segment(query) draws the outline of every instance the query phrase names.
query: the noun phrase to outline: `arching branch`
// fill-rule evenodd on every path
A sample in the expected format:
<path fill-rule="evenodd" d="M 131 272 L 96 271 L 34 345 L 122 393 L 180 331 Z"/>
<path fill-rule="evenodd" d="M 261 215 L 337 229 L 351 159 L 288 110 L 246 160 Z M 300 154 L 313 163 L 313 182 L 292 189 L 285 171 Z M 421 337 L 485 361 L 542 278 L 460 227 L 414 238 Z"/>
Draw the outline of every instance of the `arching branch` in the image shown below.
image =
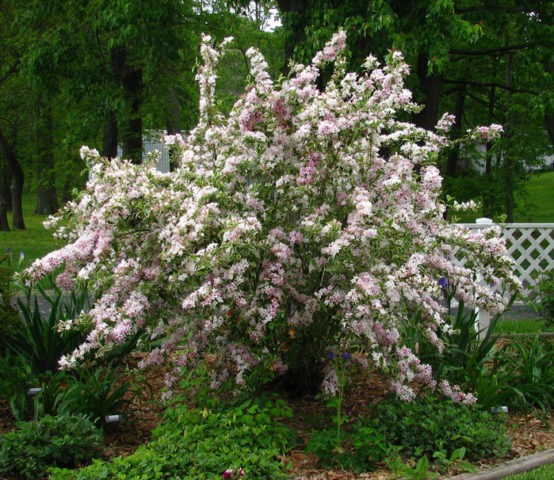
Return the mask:
<path fill-rule="evenodd" d="M 443 82 L 447 84 L 462 85 L 474 86 L 481 87 L 493 87 L 502 89 L 507 91 L 511 93 L 525 93 L 534 95 L 538 95 L 541 93 L 536 91 L 528 89 L 520 89 L 503 84 L 495 82 L 480 82 L 465 80 L 452 80 L 444 79 Z"/>
<path fill-rule="evenodd" d="M 520 44 L 511 46 L 494 48 L 482 50 L 460 50 L 456 49 L 450 50 L 450 53 L 454 55 L 473 56 L 486 56 L 491 55 L 491 56 L 503 54 L 514 51 L 518 50 L 527 49 L 530 47 L 528 44 Z"/>

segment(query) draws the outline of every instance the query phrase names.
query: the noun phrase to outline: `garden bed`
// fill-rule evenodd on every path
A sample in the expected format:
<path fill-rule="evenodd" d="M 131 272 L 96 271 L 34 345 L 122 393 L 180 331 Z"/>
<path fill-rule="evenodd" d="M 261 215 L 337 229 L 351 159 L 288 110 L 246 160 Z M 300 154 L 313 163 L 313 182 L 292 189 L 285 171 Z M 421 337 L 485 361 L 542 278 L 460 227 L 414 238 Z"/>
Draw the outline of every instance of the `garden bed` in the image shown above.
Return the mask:
<path fill-rule="evenodd" d="M 287 422 L 289 426 L 298 431 L 304 444 L 297 447 L 282 457 L 283 462 L 290 465 L 290 478 L 297 480 L 349 480 L 360 479 L 381 480 L 393 478 L 392 471 L 382 464 L 373 472 L 356 474 L 336 468 L 332 469 L 323 469 L 319 465 L 316 457 L 305 450 L 311 431 L 328 412 L 322 403 L 313 398 L 288 399 L 294 414 Z M 105 459 L 132 454 L 140 445 L 148 442 L 153 428 L 160 422 L 164 407 L 158 399 L 164 386 L 164 377 L 159 368 L 144 371 L 145 378 L 152 389 L 152 393 L 139 398 L 131 405 L 125 421 L 107 430 L 105 437 L 105 448 L 101 458 Z M 550 413 L 541 418 L 534 414 L 510 413 L 506 418 L 507 432 L 512 444 L 508 457 L 500 460 L 484 459 L 474 464 L 478 470 L 484 470 L 509 459 L 520 458 L 547 449 L 554 449 L 554 421 Z M 359 378 L 349 387 L 345 402 L 345 412 L 352 418 L 364 414 L 368 414 L 378 401 L 383 398 L 387 390 L 385 379 L 377 375 L 369 377 Z M 15 428 L 6 403 L 0 401 L 0 434 Z M 137 362 L 131 361 L 131 366 Z"/>

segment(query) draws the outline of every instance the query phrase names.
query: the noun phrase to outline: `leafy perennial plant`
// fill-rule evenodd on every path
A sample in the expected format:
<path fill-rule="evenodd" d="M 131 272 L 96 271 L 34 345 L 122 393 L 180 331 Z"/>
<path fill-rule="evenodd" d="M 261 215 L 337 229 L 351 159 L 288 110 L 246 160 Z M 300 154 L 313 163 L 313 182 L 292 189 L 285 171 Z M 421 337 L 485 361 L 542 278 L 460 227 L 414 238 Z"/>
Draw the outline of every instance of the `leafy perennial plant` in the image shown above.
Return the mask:
<path fill-rule="evenodd" d="M 151 350 L 147 363 L 156 363 L 179 346 L 180 364 L 189 367 L 204 359 L 213 367 L 213 388 L 230 378 L 240 385 L 296 374 L 310 368 L 326 377 L 324 383 L 332 392 L 334 372 L 323 372 L 323 354 L 332 348 L 357 352 L 361 365 L 376 365 L 391 374 L 393 389 L 404 399 L 414 398 L 413 381 L 437 388 L 455 400 L 471 402 L 475 399 L 444 380 L 437 383 L 430 368 L 404 345 L 398 327 L 417 312 L 420 330 L 441 350 L 440 331 L 448 331 L 438 278 L 446 278 L 460 300 L 496 313 L 505 307 L 502 296 L 477 281 L 479 272 L 486 283 L 517 290 L 518 283 L 497 228 L 474 233 L 443 221 L 445 206 L 440 200 L 441 177 L 435 164 L 439 151 L 449 143 L 444 135 L 454 119 L 445 114 L 433 133 L 397 119 L 404 113 L 418 110 L 403 82 L 408 70 L 400 52 L 392 52 L 383 67 L 370 55 L 361 74 L 345 72 L 345 32 L 338 32 L 309 65 L 292 65 L 290 77 L 275 84 L 267 72 L 267 63 L 255 48 L 248 51 L 253 82 L 226 118 L 215 107 L 216 64 L 228 40 L 215 49 L 209 36 L 204 38 L 201 50 L 204 63 L 198 74 L 201 93 L 199 123 L 187 138 L 172 137 L 181 165 L 173 172 L 164 174 L 147 165 L 133 165 L 126 160 L 100 158 L 97 152 L 83 146 L 81 153 L 91 168 L 87 188 L 50 223 L 69 244 L 34 263 L 26 273 L 32 282 L 63 266 L 56 282 L 67 289 L 77 282 L 88 282 L 92 288 L 103 292 L 89 312 L 60 326 L 69 329 L 80 325 L 88 330 L 88 339 L 61 363 L 68 368 L 90 355 L 102 355 L 139 331 L 159 345 Z M 494 124 L 469 133 L 473 139 L 498 137 L 502 128 Z M 324 89 L 317 86 L 321 68 L 335 69 Z M 455 253 L 469 259 L 463 267 L 452 261 Z"/>

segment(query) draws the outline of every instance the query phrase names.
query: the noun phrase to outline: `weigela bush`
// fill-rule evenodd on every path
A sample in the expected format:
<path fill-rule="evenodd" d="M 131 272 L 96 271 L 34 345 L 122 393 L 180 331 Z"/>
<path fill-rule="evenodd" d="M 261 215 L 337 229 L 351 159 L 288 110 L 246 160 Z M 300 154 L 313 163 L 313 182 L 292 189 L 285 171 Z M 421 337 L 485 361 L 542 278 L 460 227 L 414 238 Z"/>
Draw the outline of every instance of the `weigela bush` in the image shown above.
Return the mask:
<path fill-rule="evenodd" d="M 189 367 L 209 358 L 215 388 L 230 377 L 241 386 L 251 379 L 267 381 L 299 365 L 316 365 L 327 350 L 336 347 L 356 352 L 362 365 L 376 365 L 391 374 L 393 388 L 402 398 L 413 398 L 412 381 L 437 386 L 430 368 L 403 344 L 398 328 L 414 311 L 422 318 L 420 329 L 441 349 L 437 331 L 448 330 L 438 279 L 446 278 L 459 299 L 493 312 L 504 309 L 503 296 L 477 282 L 478 271 L 486 283 L 516 290 L 518 284 L 497 229 L 474 233 L 443 221 L 445 206 L 440 200 L 441 177 L 435 164 L 439 150 L 449 143 L 444 135 L 454 119 L 445 114 L 432 133 L 398 118 L 417 109 L 403 83 L 409 68 L 399 52 L 392 52 L 383 67 L 370 55 L 361 75 L 345 71 L 345 32 L 338 32 L 309 65 L 292 65 L 290 77 L 274 84 L 261 53 L 251 48 L 247 53 L 251 67 L 251 84 L 226 118 L 218 112 L 214 98 L 217 60 L 228 42 L 215 49 L 209 36 L 204 38 L 201 50 L 203 64 L 198 74 L 201 95 L 199 123 L 187 138 L 171 137 L 179 151 L 180 165 L 174 172 L 164 174 L 147 165 L 134 165 L 123 159 L 101 159 L 96 151 L 83 147 L 80 153 L 90 166 L 90 178 L 85 191 L 50 222 L 68 245 L 35 262 L 27 272 L 32 282 L 63 266 L 56 280 L 64 289 L 82 281 L 103 292 L 90 312 L 60 328 L 83 324 L 90 330 L 86 342 L 61 362 L 68 368 L 90 354 L 101 355 L 141 329 L 146 338 L 164 340 L 149 355 L 147 363 L 156 363 L 178 347 L 181 365 Z M 474 401 L 444 380 L 438 387 L 457 400 Z M 495 137 L 502 129 L 495 125 L 472 133 L 474 139 Z M 318 86 L 320 68 L 335 68 L 324 89 Z M 455 253 L 468 259 L 464 267 L 453 261 Z M 332 386 L 332 372 L 325 383 Z"/>

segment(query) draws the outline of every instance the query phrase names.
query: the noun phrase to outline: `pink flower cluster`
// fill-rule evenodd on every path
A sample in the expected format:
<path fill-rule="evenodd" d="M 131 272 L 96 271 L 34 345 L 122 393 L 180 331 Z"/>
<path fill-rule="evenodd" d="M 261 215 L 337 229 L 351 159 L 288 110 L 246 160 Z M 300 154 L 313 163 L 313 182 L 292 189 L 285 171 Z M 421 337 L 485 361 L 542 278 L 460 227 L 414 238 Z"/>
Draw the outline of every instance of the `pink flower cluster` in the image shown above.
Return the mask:
<path fill-rule="evenodd" d="M 518 283 L 497 231 L 473 232 L 450 226 L 443 220 L 444 204 L 440 201 L 441 178 L 433 160 L 448 140 L 442 134 L 452 122 L 452 117 L 442 117 L 436 134 L 398 120 L 399 114 L 417 109 L 403 81 L 409 69 L 397 51 L 383 67 L 370 57 L 362 74 L 346 73 L 342 61 L 346 38 L 340 31 L 308 66 L 293 65 L 291 77 L 274 84 L 267 72 L 267 63 L 256 49 L 248 50 L 254 80 L 226 118 L 218 111 L 214 100 L 215 70 L 220 53 L 206 36 L 201 49 L 204 64 L 198 74 L 201 95 L 199 124 L 186 138 L 173 142 L 180 151 L 180 166 L 168 175 L 118 159 L 110 163 L 88 148 L 81 151 L 92 172 L 87 187 L 51 224 L 65 220 L 58 232 L 69 244 L 33 264 L 27 274 L 32 281 L 63 267 L 57 283 L 68 289 L 76 282 L 86 282 L 103 293 L 86 317 L 75 319 L 91 327 L 86 343 L 61 362 L 70 367 L 87 354 L 104 352 L 140 331 L 145 339 L 162 339 L 146 363 L 160 363 L 164 356 L 178 350 L 183 367 L 206 361 L 212 367 L 214 387 L 231 377 L 242 386 L 252 373 L 270 378 L 287 370 L 287 351 L 310 331 L 334 331 L 327 345 L 332 348 L 338 335 L 349 351 L 364 351 L 364 366 L 373 364 L 391 373 L 392 388 L 406 400 L 414 396 L 413 382 L 438 387 L 430 368 L 403 344 L 402 328 L 413 311 L 419 312 L 421 333 L 442 349 L 439 333 L 451 330 L 441 298 L 443 293 L 437 279 L 445 277 L 458 299 L 492 311 L 504 309 L 505 299 L 475 281 L 480 272 L 486 282 L 517 291 Z M 333 61 L 336 69 L 325 89 L 318 88 L 319 67 Z M 457 388 L 440 381 L 439 390 L 460 401 L 469 401 Z M 454 255 L 464 255 L 472 260 L 465 268 L 453 261 Z M 333 390 L 333 373 L 327 371 L 326 388 Z M 500 130 L 492 125 L 480 138 Z"/>

